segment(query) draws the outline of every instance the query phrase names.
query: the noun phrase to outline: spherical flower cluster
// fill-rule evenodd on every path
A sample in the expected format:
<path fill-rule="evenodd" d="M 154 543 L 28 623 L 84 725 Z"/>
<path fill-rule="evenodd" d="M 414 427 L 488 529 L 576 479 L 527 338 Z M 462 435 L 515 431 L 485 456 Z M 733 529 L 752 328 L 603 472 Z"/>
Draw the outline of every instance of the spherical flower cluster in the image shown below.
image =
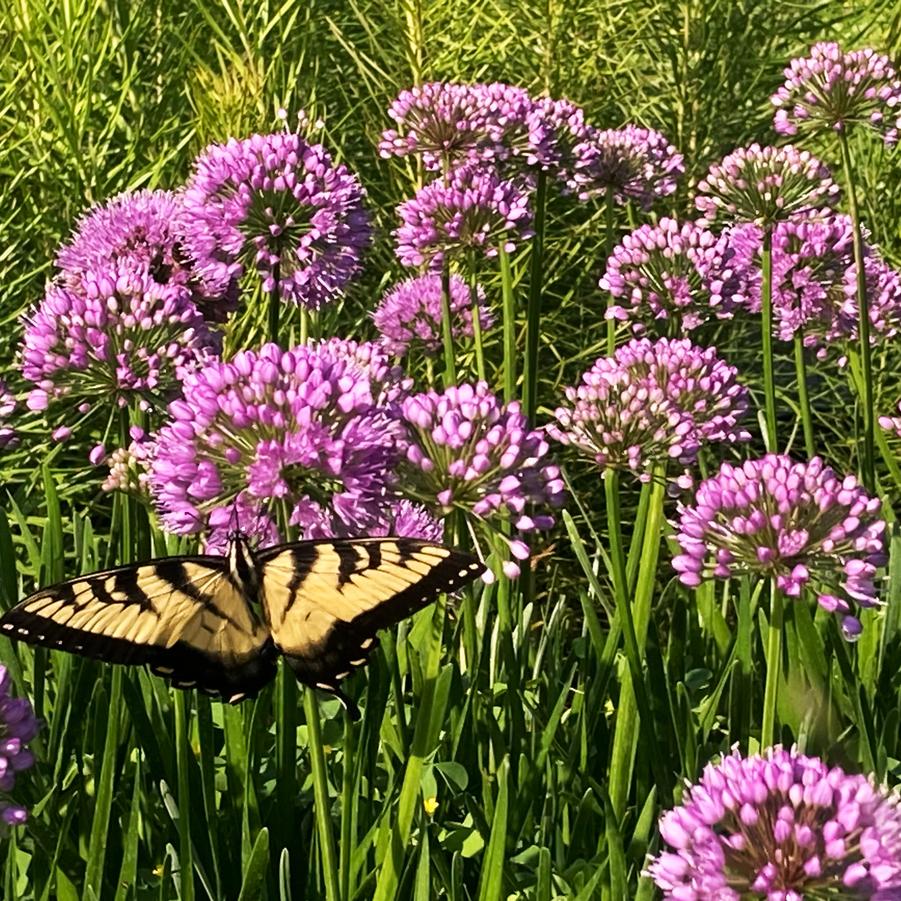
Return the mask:
<path fill-rule="evenodd" d="M 741 901 L 752 897 L 777 901 L 800 901 L 805 898 L 890 899 L 901 897 L 901 816 L 896 795 L 863 775 L 845 773 L 840 767 L 828 767 L 821 759 L 776 746 L 759 755 L 743 757 L 737 749 L 718 763 L 707 765 L 698 783 L 687 787 L 679 806 L 663 814 L 658 827 L 667 848 L 650 861 L 647 871 L 667 899 L 682 901 Z"/>
<path fill-rule="evenodd" d="M 343 165 L 336 165 L 322 145 L 308 144 L 299 134 L 284 132 L 211 145 L 197 160 L 183 196 L 185 243 L 204 277 L 214 283 L 222 283 L 249 270 L 257 270 L 265 292 L 277 292 L 281 299 L 316 309 L 334 299 L 361 269 L 361 256 L 370 239 L 369 217 L 362 203 L 365 193 L 356 177 Z"/>
<path fill-rule="evenodd" d="M 26 745 L 38 734 L 38 724 L 28 699 L 10 697 L 10 676 L 6 667 L 0 664 L 0 790 L 5 796 L 14 789 L 17 774 L 31 767 L 35 758 Z M 0 822 L 7 826 L 21 825 L 27 818 L 27 812 L 25 808 L 7 799 L 0 799 Z"/>
<path fill-rule="evenodd" d="M 108 467 L 108 473 L 100 487 L 104 492 L 119 491 L 145 499 L 149 498 L 149 467 L 153 451 L 153 441 L 140 427 L 132 426 L 129 430 L 131 440 L 128 447 L 118 447 L 108 454 L 104 444 L 98 444 L 90 451 L 89 458 L 92 465 L 99 466 L 104 465 Z"/>
<path fill-rule="evenodd" d="M 754 145 L 738 149 L 710 167 L 708 174 L 699 182 L 696 205 L 709 224 L 720 217 L 730 221 L 744 221 L 767 225 L 800 213 L 831 206 L 837 199 L 839 190 L 826 166 L 808 152 L 790 146 L 778 147 Z"/>
<path fill-rule="evenodd" d="M 548 97 L 541 97 L 534 101 L 525 119 L 524 138 L 520 145 L 514 143 L 513 150 L 528 166 L 537 167 L 551 173 L 567 188 L 571 187 L 574 177 L 575 167 L 579 159 L 576 148 L 581 146 L 589 129 L 584 120 L 584 110 L 565 99 L 555 99 Z"/>
<path fill-rule="evenodd" d="M 449 387 L 441 394 L 431 391 L 409 397 L 401 404 L 401 416 L 408 429 L 406 457 L 412 471 L 406 490 L 448 512 L 458 508 L 486 521 L 500 515 L 511 515 L 516 529 L 523 533 L 553 525 L 553 516 L 539 510 L 527 513 L 529 503 L 542 508 L 558 506 L 563 501 L 564 491 L 559 468 L 547 460 L 548 445 L 541 431 L 531 429 L 517 402 L 503 405 L 484 382 Z M 508 543 L 513 555 L 521 560 L 528 556 L 528 548 L 519 540 Z M 511 577 L 518 574 L 518 567 L 511 562 L 504 569 Z"/>
<path fill-rule="evenodd" d="M 772 266 L 773 310 L 778 338 L 788 341 L 802 334 L 805 346 L 818 347 L 822 353 L 837 340 L 856 339 L 858 332 L 856 269 L 853 251 L 853 227 L 849 217 L 840 213 L 824 216 L 809 215 L 777 223 L 772 232 Z M 872 247 L 865 246 L 865 269 L 873 343 L 894 336 L 901 326 L 901 276 L 884 262 Z M 738 260 L 746 262 L 748 307 L 754 311 L 760 308 L 762 228 L 751 223 L 730 230 L 728 240 Z"/>
<path fill-rule="evenodd" d="M 736 310 L 747 303 L 746 269 L 735 264 L 736 253 L 726 236 L 720 236 L 692 222 L 680 223 L 664 216 L 657 225 L 646 224 L 626 236 L 608 258 L 606 271 L 599 283 L 618 303 L 607 310 L 607 318 L 633 321 L 636 331 L 642 331 L 646 323 L 656 320 L 674 320 L 679 331 L 691 331 L 712 317 L 730 319 Z"/>
<path fill-rule="evenodd" d="M 379 401 L 386 389 L 373 375 L 381 351 L 374 347 L 368 365 L 356 361 L 365 355 L 358 344 L 335 341 L 301 346 L 286 352 L 271 343 L 256 351 L 239 352 L 228 362 L 215 361 L 184 376 L 184 398 L 169 405 L 170 421 L 156 434 L 150 467 L 150 488 L 166 529 L 185 534 L 209 527 L 211 547 L 222 544 L 228 532 L 238 528 L 271 543 L 279 535 L 270 514 L 280 504 L 290 525 L 298 526 L 303 538 L 362 534 L 378 523 L 398 459 L 399 423 Z"/>
<path fill-rule="evenodd" d="M 398 127 L 384 131 L 379 147 L 382 158 L 415 154 L 420 155 L 427 170 L 446 172 L 459 164 L 503 160 L 511 155 L 509 134 L 526 131 L 526 118 L 532 110 L 533 102 L 524 89 L 499 83 L 492 84 L 431 82 L 401 92 L 388 109 L 388 113 Z"/>
<path fill-rule="evenodd" d="M 677 539 L 682 552 L 672 561 L 682 583 L 693 588 L 709 578 L 728 578 L 749 572 L 775 578 L 777 588 L 789 597 L 798 597 L 807 586 L 816 591 L 818 602 L 826 611 L 841 613 L 844 632 L 850 637 L 860 634 L 860 621 L 850 613 L 852 601 L 867 608 L 878 604 L 873 581 L 877 568 L 885 563 L 885 523 L 880 517 L 880 499 L 869 497 L 853 476 L 839 477 L 817 457 L 798 463 L 783 455 L 770 454 L 737 466 L 723 462 L 718 474 L 700 483 L 690 503 L 680 505 Z"/>
<path fill-rule="evenodd" d="M 700 349 L 687 340 L 634 340 L 619 348 L 613 357 L 600 358 L 583 376 L 579 385 L 565 389 L 567 404 L 555 410 L 555 423 L 547 427 L 552 437 L 579 450 L 603 468 L 633 471 L 644 481 L 650 480 L 653 467 L 675 460 L 683 466 L 693 463 L 703 444 L 747 440 L 750 434 L 737 425 L 748 409 L 748 390 L 736 381 L 737 371 L 717 357 L 715 348 Z"/>
<path fill-rule="evenodd" d="M 369 530 L 367 534 L 375 537 L 388 536 L 415 538 L 438 543 L 444 540 L 444 523 L 438 519 L 423 505 L 404 498 L 391 500 L 381 512 L 379 522 Z"/>
<path fill-rule="evenodd" d="M 494 169 L 466 166 L 455 169 L 445 178 L 441 178 L 422 187 L 413 198 L 400 204 L 397 211 L 402 223 L 394 233 L 397 240 L 396 253 L 404 265 L 414 267 L 428 263 L 434 267 L 440 266 L 446 256 L 452 256 L 469 249 L 480 249 L 487 257 L 496 256 L 500 244 L 511 253 L 515 248 L 517 239 L 531 237 L 531 214 L 529 191 L 524 182 L 504 178 Z"/>
<path fill-rule="evenodd" d="M 793 59 L 784 72 L 786 81 L 770 99 L 775 107 L 774 127 L 779 134 L 794 135 L 801 129 L 812 131 L 830 130 L 842 133 L 855 123 L 863 123 L 882 133 L 886 145 L 896 143 L 901 125 L 901 82 L 888 57 L 877 53 L 870 48 L 846 52 L 835 42 L 822 42 L 811 46 L 810 57 Z"/>
<path fill-rule="evenodd" d="M 619 129 L 604 130 L 588 127 L 583 140 L 573 148 L 574 163 L 570 186 L 583 199 L 602 196 L 612 189 L 616 202 L 624 204 L 631 200 L 648 210 L 656 199 L 670 195 L 676 190 L 678 178 L 684 173 L 684 159 L 662 134 L 653 130 L 629 125 Z"/>
<path fill-rule="evenodd" d="M 148 274 L 129 269 L 86 276 L 80 294 L 59 285 L 51 285 L 42 303 L 26 317 L 21 363 L 23 377 L 36 385 L 26 400 L 31 410 L 45 410 L 53 400 L 64 399 L 86 414 L 98 400 L 123 406 L 135 400 L 144 408 L 163 403 L 178 392 L 180 372 L 219 351 L 219 336 L 208 327 L 185 286 L 159 283 Z"/>
<path fill-rule="evenodd" d="M 18 441 L 18 437 L 14 428 L 6 423 L 16 409 L 17 403 L 15 396 L 9 392 L 4 381 L 0 379 L 0 450 L 14 447 Z"/>
<path fill-rule="evenodd" d="M 56 260 L 62 285 L 77 293 L 83 293 L 85 282 L 93 279 L 98 272 L 113 270 L 145 273 L 157 283 L 185 286 L 191 290 L 191 298 L 207 319 L 222 322 L 237 304 L 237 284 L 227 281 L 210 284 L 203 279 L 184 248 L 181 196 L 171 192 L 142 190 L 122 193 L 90 209 L 80 220 L 72 238 L 58 250 Z"/>
<path fill-rule="evenodd" d="M 387 292 L 372 316 L 385 348 L 392 354 L 404 354 L 416 345 L 428 354 L 437 351 L 442 347 L 442 280 L 438 274 L 427 274 L 399 282 Z M 454 274 L 450 279 L 450 302 L 452 332 L 454 339 L 473 336 L 473 301 L 469 285 L 461 277 Z M 484 290 L 480 286 L 476 290 L 476 301 L 481 329 L 487 329 L 494 323 L 494 316 L 485 303 Z"/>

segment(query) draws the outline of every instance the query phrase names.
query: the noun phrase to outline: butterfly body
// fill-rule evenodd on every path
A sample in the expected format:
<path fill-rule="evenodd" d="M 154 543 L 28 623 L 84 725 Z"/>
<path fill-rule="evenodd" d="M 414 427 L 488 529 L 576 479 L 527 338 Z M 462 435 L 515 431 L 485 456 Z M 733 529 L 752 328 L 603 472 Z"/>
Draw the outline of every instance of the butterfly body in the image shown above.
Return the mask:
<path fill-rule="evenodd" d="M 338 686 L 341 680 L 364 662 L 377 642 L 376 634 L 432 602 L 439 593 L 454 590 L 481 574 L 481 564 L 467 554 L 423 541 L 401 538 L 333 539 L 290 543 L 255 552 L 241 536 L 235 536 L 226 556 L 169 557 L 74 578 L 34 593 L 0 618 L 0 631 L 12 638 L 113 663 L 146 665 L 181 689 L 194 687 L 233 703 L 255 695 L 276 675 L 278 657 L 283 655 L 300 682 L 332 692 L 347 701 Z"/>

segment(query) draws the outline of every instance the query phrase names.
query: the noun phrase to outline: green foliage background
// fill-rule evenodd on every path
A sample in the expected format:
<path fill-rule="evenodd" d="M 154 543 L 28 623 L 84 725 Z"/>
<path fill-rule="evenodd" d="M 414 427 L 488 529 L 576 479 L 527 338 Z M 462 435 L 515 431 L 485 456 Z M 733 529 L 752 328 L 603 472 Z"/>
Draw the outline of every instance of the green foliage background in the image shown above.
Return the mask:
<path fill-rule="evenodd" d="M 370 338 L 368 315 L 383 288 L 401 274 L 390 240 L 395 205 L 410 194 L 418 175 L 408 163 L 379 160 L 375 147 L 392 96 L 413 82 L 437 79 L 505 81 L 579 102 L 591 123 L 611 127 L 633 122 L 663 130 L 685 155 L 689 174 L 666 212 L 690 212 L 688 190 L 713 159 L 744 143 L 773 140 L 768 100 L 787 61 L 818 39 L 872 45 L 896 58 L 901 48 L 901 13 L 890 0 L 809 3 L 778 0 L 480 0 L 336 0 L 139 2 L 10 0 L 0 13 L 0 359 L 10 369 L 21 334 L 19 318 L 41 295 L 55 249 L 87 206 L 123 189 L 177 186 L 205 143 L 274 127 L 279 106 L 322 120 L 321 138 L 365 182 L 380 233 L 362 280 L 323 322 L 323 332 Z M 475 692 L 458 665 L 458 635 L 448 628 L 409 845 L 393 850 L 402 783 L 424 682 L 421 654 L 429 616 L 402 630 L 357 685 L 368 711 L 349 751 L 347 728 L 334 701 L 322 704 L 331 793 L 328 806 L 339 845 L 342 898 L 370 898 L 391 854 L 399 863 L 395 897 L 450 899 L 652 897 L 640 874 L 662 800 L 652 791 L 650 757 L 660 754 L 673 773 L 688 778 L 735 740 L 748 748 L 766 669 L 757 627 L 763 616 L 753 584 L 689 595 L 675 589 L 663 551 L 647 654 L 659 747 L 638 746 L 627 810 L 614 817 L 606 789 L 622 664 L 607 618 L 610 594 L 599 479 L 574 466 L 575 500 L 535 573 L 535 599 L 512 623 L 513 657 L 498 663 L 498 626 L 491 589 L 479 597 L 482 676 Z M 124 704 L 110 708 L 111 670 L 56 654 L 34 653 L 0 639 L 0 655 L 46 720 L 37 769 L 20 783 L 34 810 L 31 824 L 0 847 L 4 897 L 29 899 L 316 898 L 325 892 L 309 772 L 307 726 L 299 727 L 297 794 L 286 798 L 274 755 L 273 697 L 228 712 L 200 697 L 188 705 L 188 755 L 176 753 L 180 708 L 162 682 L 134 672 L 123 677 Z M 864 639 L 846 660 L 821 618 L 799 612 L 789 623 L 783 737 L 855 767 L 894 777 L 898 767 L 898 601 L 901 555 L 895 553 L 884 590 L 888 611 L 869 618 Z M 0 459 L 0 599 L 7 607 L 36 584 L 103 565 L 108 559 L 109 510 L 84 459 L 92 437 L 55 451 L 36 421 L 19 450 Z M 551 409 L 560 390 L 602 351 L 603 214 L 562 202 L 551 208 L 540 398 Z M 887 258 L 901 263 L 901 157 L 866 139 L 856 146 L 867 227 Z M 823 367 L 814 403 L 822 452 L 839 467 L 854 464 L 853 404 L 841 376 Z M 751 382 L 759 369 L 753 334 L 738 327 L 714 337 Z M 896 351 L 878 354 L 880 413 L 901 395 Z M 250 313 L 233 330 L 231 347 L 259 341 L 261 317 Z M 514 262 L 517 285 L 526 273 L 527 257 Z M 886 498 L 898 488 L 882 473 Z M 156 552 L 177 549 L 158 538 Z"/>

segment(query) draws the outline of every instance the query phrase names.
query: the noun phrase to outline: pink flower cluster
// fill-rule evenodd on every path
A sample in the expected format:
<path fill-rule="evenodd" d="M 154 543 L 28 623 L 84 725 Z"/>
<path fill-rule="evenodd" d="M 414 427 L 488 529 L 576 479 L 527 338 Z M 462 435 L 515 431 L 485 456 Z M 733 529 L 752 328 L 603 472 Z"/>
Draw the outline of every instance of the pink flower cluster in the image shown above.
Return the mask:
<path fill-rule="evenodd" d="M 813 589 L 822 608 L 842 615 L 842 627 L 849 638 L 860 634 L 860 622 L 851 612 L 852 603 L 869 608 L 878 604 L 874 579 L 878 567 L 886 563 L 885 528 L 879 499 L 869 497 L 853 475 L 840 477 L 817 456 L 806 462 L 795 462 L 785 455 L 772 454 L 737 465 L 724 462 L 716 475 L 701 482 L 689 503 L 680 504 L 677 539 L 682 552 L 672 561 L 682 583 L 693 588 L 709 578 L 731 578 L 748 572 L 771 577 L 786 596 L 797 598 L 807 588 Z"/>

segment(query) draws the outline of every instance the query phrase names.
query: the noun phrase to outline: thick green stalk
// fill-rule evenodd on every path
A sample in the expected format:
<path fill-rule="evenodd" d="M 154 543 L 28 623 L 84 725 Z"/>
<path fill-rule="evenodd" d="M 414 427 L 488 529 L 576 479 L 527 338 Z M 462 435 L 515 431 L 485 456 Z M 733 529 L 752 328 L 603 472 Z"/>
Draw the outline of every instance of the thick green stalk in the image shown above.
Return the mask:
<path fill-rule="evenodd" d="M 653 476 L 645 518 L 635 594 L 632 604 L 637 644 L 643 656 L 657 571 L 665 494 L 664 472 L 657 470 Z M 623 675 L 616 717 L 609 783 L 610 800 L 617 817 L 621 819 L 625 811 L 638 741 L 638 712 L 631 673 L 627 671 Z"/>
<path fill-rule="evenodd" d="M 768 452 L 776 452 L 778 448 L 776 425 L 776 412 L 774 366 L 772 292 L 772 226 L 767 224 L 764 228 L 762 250 L 761 317 L 764 383 L 765 416 L 766 428 L 765 444 Z"/>
<path fill-rule="evenodd" d="M 527 314 L 526 349 L 524 360 L 524 371 L 523 402 L 524 412 L 530 421 L 534 421 L 538 401 L 537 397 L 538 383 L 538 359 L 541 323 L 541 310 L 543 294 L 544 258 L 547 188 L 547 174 L 543 171 L 538 172 L 535 197 L 534 235 L 531 242 L 530 275 Z"/>
<path fill-rule="evenodd" d="M 190 829 L 191 800 L 190 795 L 190 741 L 188 731 L 188 695 L 183 691 L 176 691 L 174 700 L 175 712 L 175 736 L 178 791 L 177 795 L 178 809 L 179 855 L 179 880 L 181 901 L 194 901 L 194 891 L 193 856 Z"/>
<path fill-rule="evenodd" d="M 761 748 L 771 747 L 774 741 L 778 688 L 781 678 L 781 666 L 784 610 L 782 594 L 773 578 L 771 582 L 771 608 L 767 631 L 766 676 L 761 733 Z"/>
<path fill-rule="evenodd" d="M 441 286 L 442 334 L 445 366 L 444 377 L 444 389 L 456 384 L 457 379 L 452 330 L 452 318 L 450 296 L 450 272 L 448 264 L 445 259 L 441 274 Z"/>
<path fill-rule="evenodd" d="M 300 315 L 299 344 L 305 344 L 308 342 L 310 330 L 310 314 L 306 307 L 301 306 Z"/>
<path fill-rule="evenodd" d="M 280 266 L 277 262 L 273 268 L 272 277 L 275 285 L 269 293 L 268 320 L 268 327 L 269 337 L 272 342 L 278 344 L 279 342 L 279 323 L 281 302 L 279 288 L 279 272 Z"/>
<path fill-rule="evenodd" d="M 807 382 L 807 373 L 802 334 L 797 334 L 794 340 L 794 354 L 799 403 L 804 438 L 805 452 L 808 458 L 815 456 L 815 446 L 812 419 Z"/>
<path fill-rule="evenodd" d="M 397 890 L 416 809 L 421 793 L 423 764 L 430 751 L 432 707 L 439 673 L 446 604 L 446 600 L 442 595 L 436 604 L 424 654 L 423 686 L 419 701 L 412 745 L 406 763 L 391 840 L 380 870 L 373 901 L 393 901 L 397 896 Z"/>
<path fill-rule="evenodd" d="M 314 689 L 307 687 L 303 690 L 305 714 L 310 754 L 314 794 L 315 814 L 319 839 L 325 889 L 325 901 L 336 901 L 340 898 L 337 860 L 329 804 L 326 763 L 322 740 L 318 703 Z"/>
<path fill-rule="evenodd" d="M 486 381 L 486 375 L 480 314 L 481 307 L 478 299 L 477 265 L 475 254 L 471 251 L 468 257 L 468 277 L 472 319 L 475 355 L 477 374 L 480 381 Z"/>
<path fill-rule="evenodd" d="M 864 448 L 860 463 L 861 479 L 865 488 L 872 493 L 875 489 L 875 419 L 872 362 L 870 342 L 870 320 L 863 243 L 850 146 L 846 132 L 839 132 L 839 139 L 841 148 L 849 208 L 853 232 L 853 249 L 856 273 L 856 293 L 858 308 L 859 349 L 862 369 L 860 384 L 862 390 L 861 403 L 864 420 Z"/>
<path fill-rule="evenodd" d="M 340 898 L 344 901 L 351 899 L 351 875 L 352 853 L 356 846 L 355 823 L 354 736 L 354 723 L 346 709 L 344 715 L 344 731 L 341 802 L 341 822 L 339 856 L 340 886 Z"/>
<path fill-rule="evenodd" d="M 512 274 L 509 254 L 501 245 L 498 249 L 498 255 L 501 277 L 503 332 L 503 369 L 504 399 L 508 403 L 515 399 L 516 393 L 517 370 L 516 349 L 516 313 Z"/>
<path fill-rule="evenodd" d="M 278 675 L 275 692 L 276 714 L 276 779 L 278 798 L 278 827 L 274 837 L 277 850 L 284 847 L 290 850 L 297 845 L 291 840 L 296 836 L 297 825 L 294 821 L 295 805 L 298 790 L 297 781 L 297 717 L 298 687 L 292 671 L 284 665 Z"/>
<path fill-rule="evenodd" d="M 605 241 L 604 246 L 605 260 L 609 257 L 613 250 L 615 238 L 615 190 L 613 185 L 608 185 L 606 190 L 605 207 Z M 616 320 L 608 317 L 606 326 L 607 348 L 607 355 L 612 357 L 616 348 Z M 614 304 L 614 300 L 612 296 L 608 299 L 608 308 Z"/>
<path fill-rule="evenodd" d="M 607 470 L 604 474 L 604 479 L 613 585 L 617 610 L 621 615 L 626 654 L 641 727 L 661 801 L 665 802 L 670 793 L 669 779 L 662 763 L 666 758 L 658 744 L 655 724 L 652 714 L 642 668 L 642 657 L 638 643 L 632 606 L 630 602 L 624 549 L 622 535 L 619 490 L 619 473 L 614 470 Z"/>

